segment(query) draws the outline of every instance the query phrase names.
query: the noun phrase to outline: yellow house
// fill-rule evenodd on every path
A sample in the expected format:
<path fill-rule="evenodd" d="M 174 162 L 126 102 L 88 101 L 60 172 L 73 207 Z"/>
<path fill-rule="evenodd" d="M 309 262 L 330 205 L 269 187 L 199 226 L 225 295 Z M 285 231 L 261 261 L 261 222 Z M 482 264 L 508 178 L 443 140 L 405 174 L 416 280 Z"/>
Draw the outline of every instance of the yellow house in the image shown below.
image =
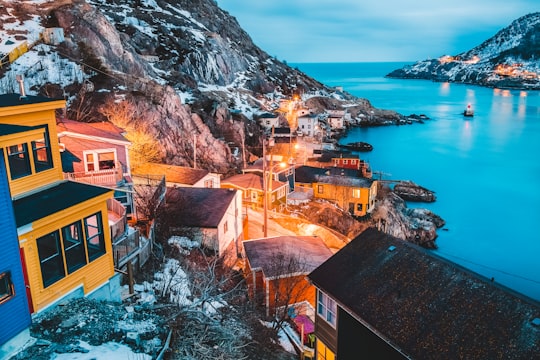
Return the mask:
<path fill-rule="evenodd" d="M 22 96 L 18 94 L 0 94 L 0 151 L 6 166 L 8 180 L 14 208 L 21 257 L 31 312 L 39 312 L 65 298 L 86 296 L 109 300 L 120 300 L 120 278 L 114 272 L 112 245 L 108 223 L 107 200 L 113 197 L 113 190 L 81 183 L 63 180 L 56 125 L 55 110 L 65 107 L 65 101 L 37 96 Z"/>
<path fill-rule="evenodd" d="M 352 215 L 361 217 L 366 215 L 373 210 L 377 193 L 377 181 L 365 178 L 357 178 L 344 176 L 318 175 L 312 184 L 313 188 L 314 197 L 331 201 L 335 203 L 343 209 L 348 211 Z"/>

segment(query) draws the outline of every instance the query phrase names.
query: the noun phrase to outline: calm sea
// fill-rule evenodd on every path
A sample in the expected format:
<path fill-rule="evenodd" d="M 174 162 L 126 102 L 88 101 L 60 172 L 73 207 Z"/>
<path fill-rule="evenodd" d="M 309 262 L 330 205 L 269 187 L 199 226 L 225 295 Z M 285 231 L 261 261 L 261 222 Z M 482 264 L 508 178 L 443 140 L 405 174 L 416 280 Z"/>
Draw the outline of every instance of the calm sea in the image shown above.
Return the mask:
<path fill-rule="evenodd" d="M 403 114 L 426 114 L 430 119 L 423 124 L 352 129 L 340 142 L 366 141 L 374 146 L 373 152 L 360 154 L 383 179 L 411 180 L 436 192 L 437 201 L 431 204 L 408 203 L 409 207 L 426 207 L 445 219 L 447 231 L 439 230 L 436 253 L 510 288 L 540 301 L 540 92 L 496 89 L 419 80 L 401 80 L 383 78 L 390 71 L 401 67 L 407 63 L 366 63 L 314 64 L 292 64 L 309 75 L 330 86 L 340 86 L 353 95 L 367 99 L 377 108 L 393 110 Z M 465 118 L 462 114 L 468 103 L 472 104 L 476 115 L 472 118 Z"/>

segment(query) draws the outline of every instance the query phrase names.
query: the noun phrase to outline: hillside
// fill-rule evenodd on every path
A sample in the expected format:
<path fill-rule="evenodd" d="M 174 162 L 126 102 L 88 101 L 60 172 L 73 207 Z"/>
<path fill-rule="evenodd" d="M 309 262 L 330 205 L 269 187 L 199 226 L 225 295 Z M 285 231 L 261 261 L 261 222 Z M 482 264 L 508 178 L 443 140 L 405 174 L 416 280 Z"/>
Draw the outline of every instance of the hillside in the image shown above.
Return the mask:
<path fill-rule="evenodd" d="M 386 76 L 396 78 L 421 79 L 475 84 L 490 87 L 529 89 L 540 89 L 540 12 L 525 15 L 514 21 L 508 26 L 481 44 L 468 51 L 452 56 L 447 55 L 434 59 L 423 60 L 393 71 Z"/>
<path fill-rule="evenodd" d="M 369 102 L 328 87 L 266 53 L 255 45 L 249 36 L 228 13 L 221 10 L 213 0 L 186 1 L 144 0 L 114 1 L 96 0 L 18 1 L 0 0 L 0 57 L 3 65 L 0 70 L 0 92 L 19 92 L 15 76 L 23 74 L 27 93 L 57 97 L 65 97 L 68 101 L 66 116 L 74 120 L 92 122 L 123 117 L 121 127 L 136 129 L 154 139 L 159 150 L 158 161 L 183 166 L 194 166 L 194 136 L 197 136 L 197 166 L 215 172 L 226 174 L 237 172 L 243 161 L 237 150 L 243 144 L 249 152 L 259 149 L 260 131 L 257 121 L 257 115 L 277 108 L 280 100 L 301 93 L 305 98 L 321 96 L 358 104 L 358 114 L 374 111 Z M 63 39 L 55 42 L 44 41 L 44 31 L 62 28 Z M 11 64 L 7 61 L 19 46 L 28 47 Z M 120 102 L 126 110 L 121 115 L 111 110 Z"/>

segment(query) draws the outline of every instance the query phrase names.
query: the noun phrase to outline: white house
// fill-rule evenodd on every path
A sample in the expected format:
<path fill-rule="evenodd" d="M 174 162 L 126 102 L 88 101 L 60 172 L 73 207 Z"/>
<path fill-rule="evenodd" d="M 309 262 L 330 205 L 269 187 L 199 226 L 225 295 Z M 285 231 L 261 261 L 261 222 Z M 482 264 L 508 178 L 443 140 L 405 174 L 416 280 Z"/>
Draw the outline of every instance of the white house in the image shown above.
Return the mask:
<path fill-rule="evenodd" d="M 317 133 L 320 133 L 321 129 L 320 131 L 318 116 L 314 114 L 306 114 L 298 117 L 298 131 L 302 133 L 302 135 L 310 137 L 315 137 Z"/>
<path fill-rule="evenodd" d="M 259 116 L 259 121 L 261 126 L 266 129 L 276 128 L 280 127 L 280 122 L 279 115 L 274 113 L 264 113 Z"/>
<path fill-rule="evenodd" d="M 168 225 L 172 232 L 176 232 L 180 235 L 188 232 L 192 239 L 200 243 L 203 247 L 215 251 L 224 261 L 228 265 L 234 264 L 240 251 L 241 243 L 244 239 L 242 205 L 242 192 L 234 189 L 227 189 L 178 187 L 167 189 L 166 200 L 165 204 L 167 211 L 174 215 L 174 221 Z"/>

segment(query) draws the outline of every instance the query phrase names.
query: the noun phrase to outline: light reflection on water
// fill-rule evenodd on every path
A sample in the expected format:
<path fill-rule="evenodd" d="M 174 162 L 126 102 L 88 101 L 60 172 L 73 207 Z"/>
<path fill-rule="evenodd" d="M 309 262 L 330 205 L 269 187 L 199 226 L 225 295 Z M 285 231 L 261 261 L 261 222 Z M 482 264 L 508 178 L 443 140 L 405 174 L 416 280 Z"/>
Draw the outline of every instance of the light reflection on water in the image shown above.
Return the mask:
<path fill-rule="evenodd" d="M 352 129 L 341 142 L 366 141 L 374 145 L 374 151 L 359 155 L 369 162 L 373 170 L 389 174 L 384 176 L 394 179 L 412 180 L 437 192 L 437 202 L 430 204 L 408 204 L 431 209 L 445 219 L 447 231 L 438 231 L 439 254 L 509 287 L 540 300 L 540 236 L 537 227 L 540 222 L 540 161 L 537 157 L 540 152 L 540 92 L 482 88 L 474 86 L 416 80 L 387 79 L 382 76 L 394 69 L 399 68 L 401 64 L 388 64 L 385 70 L 381 64 L 373 65 L 374 73 L 369 70 L 369 64 L 351 64 L 339 70 L 351 72 L 352 76 L 332 71 L 332 66 L 312 67 L 308 73 L 318 79 L 317 71 L 321 72 L 328 85 L 338 85 L 357 96 L 367 98 L 375 107 L 394 110 L 406 115 L 423 113 L 431 117 L 425 124 Z M 469 102 L 474 107 L 475 117 L 465 118 L 462 113 Z"/>

